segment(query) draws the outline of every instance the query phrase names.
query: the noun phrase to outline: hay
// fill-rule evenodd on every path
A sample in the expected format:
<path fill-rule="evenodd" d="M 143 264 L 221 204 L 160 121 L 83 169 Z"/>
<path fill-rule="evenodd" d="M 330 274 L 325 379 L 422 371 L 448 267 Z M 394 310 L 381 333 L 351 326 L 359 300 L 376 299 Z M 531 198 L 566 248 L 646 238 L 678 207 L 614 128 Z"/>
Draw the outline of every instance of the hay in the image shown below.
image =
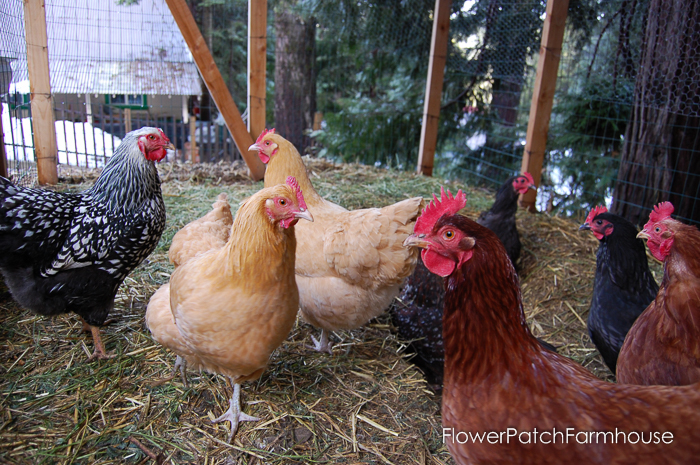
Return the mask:
<path fill-rule="evenodd" d="M 168 217 L 167 228 L 155 252 L 129 276 L 120 289 L 112 316 L 117 321 L 103 330 L 106 349 L 119 355 L 113 360 L 85 363 L 93 342 L 79 331 L 81 325 L 73 314 L 50 319 L 38 317 L 18 307 L 6 293 L 1 300 L 0 327 L 0 463 L 37 464 L 118 463 L 227 464 L 356 463 L 434 464 L 453 463 L 441 440 L 439 397 L 430 392 L 421 373 L 407 360 L 406 345 L 392 334 L 390 320 L 386 315 L 357 330 L 334 333 L 336 347 L 333 356 L 315 353 L 304 346 L 317 331 L 300 321 L 272 357 L 268 369 L 258 381 L 242 385 L 243 410 L 262 421 L 242 424 L 232 444 L 225 443 L 228 423 L 213 425 L 210 421 L 227 408 L 230 389 L 222 376 L 189 372 L 190 387 L 186 389 L 178 378 L 163 383 L 171 374 L 174 356 L 151 339 L 142 319 L 150 295 L 169 278 L 172 269 L 166 254 L 173 235 L 181 226 L 207 212 L 219 192 L 227 192 L 233 206 L 262 186 L 250 179 L 242 165 L 166 164 L 160 166 Z M 610 377 L 584 331 L 591 290 L 597 244 L 590 234 L 578 233 L 576 223 L 568 220 L 519 212 L 518 221 L 524 242 L 522 281 L 526 312 L 534 332 L 603 378 Z M 323 196 L 352 208 L 374 206 L 439 191 L 440 180 L 357 165 L 337 165 L 323 160 L 307 159 L 314 183 Z M 63 171 L 61 189 L 82 190 L 98 175 L 96 171 Z M 468 214 L 472 217 L 492 201 L 492 191 L 468 189 Z"/>

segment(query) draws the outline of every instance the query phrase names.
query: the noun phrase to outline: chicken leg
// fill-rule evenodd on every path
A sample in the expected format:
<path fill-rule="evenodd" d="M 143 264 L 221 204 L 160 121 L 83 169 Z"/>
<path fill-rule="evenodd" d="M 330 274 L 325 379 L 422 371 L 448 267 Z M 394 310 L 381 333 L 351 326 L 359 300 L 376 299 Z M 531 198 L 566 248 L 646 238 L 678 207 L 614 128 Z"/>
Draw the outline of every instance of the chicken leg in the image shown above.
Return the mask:
<path fill-rule="evenodd" d="M 95 347 L 93 354 L 87 359 L 88 362 L 92 361 L 96 359 L 104 360 L 113 358 L 117 355 L 111 354 L 107 354 L 100 336 L 100 331 L 98 327 L 88 324 L 81 316 L 82 326 L 82 332 L 89 332 L 92 334 L 93 340 Z"/>
<path fill-rule="evenodd" d="M 173 369 L 172 374 L 170 379 L 174 378 L 176 373 L 179 367 L 181 377 L 184 387 L 188 387 L 186 372 L 187 363 L 185 359 L 178 355 L 177 354 L 175 363 Z"/>
<path fill-rule="evenodd" d="M 240 383 L 234 383 L 232 379 L 228 378 L 233 390 L 233 394 L 230 400 L 230 407 L 225 413 L 213 421 L 213 423 L 219 423 L 225 421 L 229 421 L 231 424 L 231 429 L 229 434 L 228 441 L 230 444 L 238 428 L 239 422 L 244 421 L 259 421 L 260 418 L 250 416 L 240 411 Z"/>
<path fill-rule="evenodd" d="M 328 332 L 324 329 L 321 330 L 320 340 L 318 340 L 311 334 L 311 338 L 315 344 L 312 346 L 308 345 L 305 347 L 315 350 L 319 352 L 326 352 L 332 355 L 332 345 L 329 340 Z"/>

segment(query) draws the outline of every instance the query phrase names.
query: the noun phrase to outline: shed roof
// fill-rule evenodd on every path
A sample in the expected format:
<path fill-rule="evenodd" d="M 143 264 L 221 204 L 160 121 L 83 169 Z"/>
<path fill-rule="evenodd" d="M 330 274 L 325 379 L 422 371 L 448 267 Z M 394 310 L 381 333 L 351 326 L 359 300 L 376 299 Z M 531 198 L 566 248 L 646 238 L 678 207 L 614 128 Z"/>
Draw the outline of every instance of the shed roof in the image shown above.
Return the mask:
<path fill-rule="evenodd" d="M 197 69 L 192 56 L 164 0 L 140 0 L 137 4 L 119 5 L 116 0 L 46 0 L 46 13 L 52 93 L 140 94 L 161 95 L 193 95 L 201 93 L 201 85 Z M 26 51 L 16 50 L 17 59 L 12 63 L 14 74 L 13 83 L 27 78 L 26 69 Z M 24 33 L 23 19 L 20 15 L 18 28 Z M 21 5 L 22 0 L 10 0 L 11 4 L 17 2 Z"/>

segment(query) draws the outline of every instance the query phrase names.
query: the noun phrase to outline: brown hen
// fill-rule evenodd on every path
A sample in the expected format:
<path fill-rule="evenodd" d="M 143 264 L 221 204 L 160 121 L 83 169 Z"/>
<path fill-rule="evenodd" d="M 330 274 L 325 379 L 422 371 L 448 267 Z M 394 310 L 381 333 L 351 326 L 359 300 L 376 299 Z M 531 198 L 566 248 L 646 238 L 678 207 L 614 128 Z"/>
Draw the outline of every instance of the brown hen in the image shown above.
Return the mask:
<path fill-rule="evenodd" d="M 454 197 L 443 192 L 441 200 L 435 199 L 423 212 L 406 244 L 423 248 L 422 259 L 431 271 L 446 278 L 444 318 L 445 374 L 442 402 L 443 437 L 457 464 L 693 464 L 700 455 L 700 418 L 698 408 L 700 385 L 678 387 L 619 385 L 602 381 L 571 360 L 541 347 L 526 325 L 517 275 L 503 246 L 493 232 L 456 212 L 464 206 L 466 200 L 461 191 Z"/>

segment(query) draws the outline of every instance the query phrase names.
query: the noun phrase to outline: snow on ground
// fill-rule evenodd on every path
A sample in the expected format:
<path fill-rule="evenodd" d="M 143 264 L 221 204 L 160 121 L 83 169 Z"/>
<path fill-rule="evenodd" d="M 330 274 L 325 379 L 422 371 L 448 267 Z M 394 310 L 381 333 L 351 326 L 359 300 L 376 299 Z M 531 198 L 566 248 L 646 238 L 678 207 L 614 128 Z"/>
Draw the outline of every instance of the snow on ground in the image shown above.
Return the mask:
<path fill-rule="evenodd" d="M 55 121 L 59 163 L 73 166 L 92 167 L 101 167 L 121 142 L 121 139 L 97 128 L 88 123 L 76 123 L 69 121 Z M 31 123 L 30 118 L 11 118 L 8 104 L 2 104 L 2 124 L 6 152 L 8 160 L 25 161 L 34 161 L 34 153 Z"/>

